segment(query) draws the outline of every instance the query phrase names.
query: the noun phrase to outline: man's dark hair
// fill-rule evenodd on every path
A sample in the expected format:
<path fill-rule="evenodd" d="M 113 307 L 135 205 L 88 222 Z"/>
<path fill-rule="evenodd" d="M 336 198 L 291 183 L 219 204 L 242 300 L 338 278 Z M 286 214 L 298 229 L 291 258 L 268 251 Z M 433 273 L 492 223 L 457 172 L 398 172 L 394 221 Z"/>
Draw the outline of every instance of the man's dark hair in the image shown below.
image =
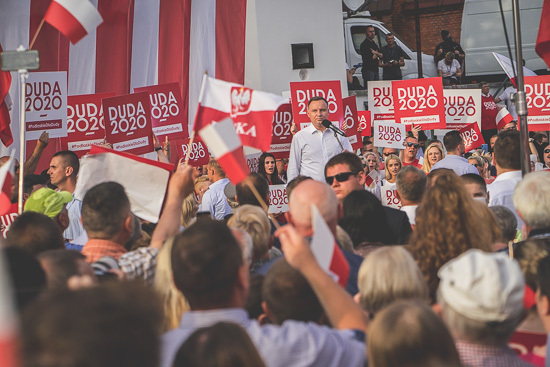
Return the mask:
<path fill-rule="evenodd" d="M 487 185 L 485 179 L 484 179 L 478 174 L 474 174 L 468 173 L 470 174 L 465 174 L 460 176 L 460 177 L 466 185 L 467 184 L 477 184 L 481 186 L 484 190 L 486 193 L 487 191 Z"/>
<path fill-rule="evenodd" d="M 321 101 L 321 100 L 325 102 L 328 107 L 328 103 L 327 101 L 324 97 L 318 96 L 313 96 L 308 102 L 307 106 L 309 109 L 310 104 L 315 101 Z"/>
<path fill-rule="evenodd" d="M 509 208 L 499 205 L 488 207 L 494 214 L 496 218 L 498 224 L 502 232 L 502 240 L 505 244 L 510 242 L 514 240 L 516 236 L 517 223 L 517 219 L 512 211 Z"/>
<path fill-rule="evenodd" d="M 61 157 L 65 165 L 65 166 L 69 166 L 73 168 L 73 171 L 72 176 L 76 177 L 78 174 L 80 165 L 79 164 L 79 160 L 77 155 L 73 151 L 67 150 L 63 150 L 65 151 L 60 151 L 55 153 L 52 157 Z"/>
<path fill-rule="evenodd" d="M 330 159 L 326 164 L 324 170 L 324 175 L 326 176 L 328 167 L 329 168 L 339 164 L 344 164 L 348 166 L 349 170 L 356 173 L 362 171 L 364 168 L 360 158 L 355 154 L 348 152 L 344 152 L 339 154 L 338 154 Z"/>
<path fill-rule="evenodd" d="M 119 232 L 124 225 L 124 223 L 130 213 L 130 203 L 122 185 L 115 182 L 105 182 L 97 185 L 92 188 L 86 193 L 82 202 L 81 218 L 84 226 L 90 238 L 107 239 L 111 238 Z"/>
<path fill-rule="evenodd" d="M 294 320 L 306 322 L 319 322 L 324 314 L 324 311 L 317 297 L 308 282 L 300 272 L 289 265 L 285 259 L 281 258 L 274 263 L 265 276 L 262 293 L 262 297 L 272 314 L 272 321 L 276 324 L 280 325 L 287 320 Z"/>
<path fill-rule="evenodd" d="M 489 85 L 489 83 L 485 81 L 480 81 L 478 85 L 480 86 L 478 87 L 481 88 L 485 85 Z"/>
<path fill-rule="evenodd" d="M 368 28 L 372 28 L 374 29 L 376 28 L 372 25 L 367 25 L 365 29 L 365 32 Z"/>
<path fill-rule="evenodd" d="M 71 250 L 60 249 L 58 250 L 50 250 L 40 253 L 37 258 L 40 262 L 46 262 L 47 266 L 42 265 L 47 272 L 48 287 L 51 289 L 63 289 L 67 288 L 67 280 L 73 276 L 81 275 L 81 272 L 78 261 L 85 261 L 86 256 L 77 251 Z"/>
<path fill-rule="evenodd" d="M 25 175 L 24 179 L 23 188 L 23 193 L 31 194 L 33 189 L 34 185 L 46 185 L 48 180 L 47 178 L 41 175 L 33 174 L 28 174 L 30 175 Z"/>
<path fill-rule="evenodd" d="M 548 137 L 545 134 L 541 133 L 536 133 L 533 138 L 535 142 L 539 143 L 537 144 L 542 144 L 543 139 Z"/>
<path fill-rule="evenodd" d="M 240 206 L 247 204 L 261 207 L 260 203 L 255 196 L 247 183 L 251 183 L 256 189 L 260 195 L 264 200 L 269 200 L 269 183 L 265 177 L 258 173 L 253 172 L 249 174 L 243 181 L 236 185 L 236 190 L 237 200 Z M 265 203 L 268 204 L 268 201 Z"/>
<path fill-rule="evenodd" d="M 264 275 L 260 274 L 252 274 L 250 278 L 249 292 L 248 292 L 244 307 L 248 314 L 251 319 L 258 319 L 259 316 L 263 314 L 262 303 L 262 291 L 264 279 Z"/>
<path fill-rule="evenodd" d="M 243 257 L 242 250 L 229 229 L 224 223 L 206 219 L 198 221 L 183 232 L 175 237 L 171 254 L 171 258 L 175 285 L 187 299 L 192 309 L 202 309 L 223 308 L 231 306 L 230 301 L 234 290 L 233 286 L 237 282 L 239 269 L 243 263 Z"/>
<path fill-rule="evenodd" d="M 46 294 L 29 307 L 22 320 L 22 354 L 25 366 L 58 367 L 87 366 L 126 366 L 145 367 L 157 365 L 160 352 L 160 344 L 158 336 L 161 318 L 160 303 L 152 288 L 148 288 L 141 284 L 129 282 L 110 282 L 99 286 L 73 291 L 64 290 Z"/>
<path fill-rule="evenodd" d="M 458 130 L 454 130 L 447 132 L 444 136 L 443 143 L 445 147 L 448 152 L 453 151 L 455 151 L 458 146 L 463 142 L 462 136 L 460 134 Z"/>
<path fill-rule="evenodd" d="M 11 225 L 7 233 L 7 240 L 9 244 L 23 249 L 35 256 L 44 251 L 56 249 L 64 249 L 64 240 L 59 226 L 50 218 L 43 214 L 36 212 L 25 212 L 18 216 Z"/>
<path fill-rule="evenodd" d="M 304 181 L 313 179 L 311 177 L 302 175 L 300 175 L 296 177 L 288 182 L 286 188 L 287 193 L 287 197 L 290 198 L 291 193 L 297 185 Z"/>
<path fill-rule="evenodd" d="M 547 296 L 550 300 L 550 256 L 546 256 L 546 257 L 539 261 L 537 269 L 537 286 L 540 291 L 541 296 Z"/>
<path fill-rule="evenodd" d="M 416 167 L 410 165 L 402 168 L 397 175 L 396 180 L 397 189 L 401 197 L 415 203 L 420 203 L 427 187 L 427 177 L 424 172 Z"/>
<path fill-rule="evenodd" d="M 494 151 L 494 156 L 496 163 L 502 168 L 504 169 L 521 170 L 520 142 L 520 133 L 516 130 L 507 130 L 499 132 L 497 141 L 495 142 Z"/>
<path fill-rule="evenodd" d="M 10 278 L 13 291 L 15 304 L 18 311 L 21 312 L 38 297 L 46 287 L 46 275 L 36 258 L 23 249 L 13 246 L 7 246 L 1 249 L 5 258 L 8 276 Z"/>

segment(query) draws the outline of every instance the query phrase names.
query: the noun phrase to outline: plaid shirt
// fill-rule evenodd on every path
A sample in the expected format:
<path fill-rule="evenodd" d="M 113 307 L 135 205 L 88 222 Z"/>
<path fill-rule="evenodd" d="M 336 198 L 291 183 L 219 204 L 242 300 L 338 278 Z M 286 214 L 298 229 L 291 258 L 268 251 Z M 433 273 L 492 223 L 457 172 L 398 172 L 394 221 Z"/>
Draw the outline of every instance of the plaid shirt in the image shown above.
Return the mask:
<path fill-rule="evenodd" d="M 507 346 L 491 346 L 469 343 L 462 341 L 457 341 L 456 345 L 462 364 L 466 367 L 531 367 L 534 366 L 520 359 L 516 353 L 512 349 Z"/>
<path fill-rule="evenodd" d="M 126 279 L 142 279 L 148 283 L 153 283 L 159 250 L 160 249 L 148 247 L 142 247 L 124 254 L 117 260 L 121 271 L 126 275 Z"/>
<path fill-rule="evenodd" d="M 97 239 L 89 239 L 87 243 L 83 246 L 82 250 L 82 254 L 86 255 L 86 261 L 90 263 L 96 262 L 101 258 L 106 256 L 114 258 L 118 260 L 127 250 L 121 245 L 115 242 L 109 240 Z"/>

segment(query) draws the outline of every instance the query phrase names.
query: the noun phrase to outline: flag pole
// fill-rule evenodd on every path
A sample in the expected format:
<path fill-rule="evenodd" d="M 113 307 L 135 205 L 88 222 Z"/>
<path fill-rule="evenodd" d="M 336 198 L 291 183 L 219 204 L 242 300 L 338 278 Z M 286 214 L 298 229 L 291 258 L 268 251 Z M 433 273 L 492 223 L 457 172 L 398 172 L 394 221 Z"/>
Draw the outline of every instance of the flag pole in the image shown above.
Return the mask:
<path fill-rule="evenodd" d="M 26 148 L 25 143 L 26 139 L 25 138 L 25 116 L 25 99 L 26 95 L 25 91 L 26 87 L 26 79 L 28 76 L 28 71 L 25 69 L 18 70 L 20 85 L 20 107 L 19 105 L 20 113 L 20 139 L 19 172 L 19 176 L 18 180 L 19 184 L 18 191 L 18 214 L 21 215 L 23 211 L 23 186 L 24 176 L 25 148 Z"/>
<path fill-rule="evenodd" d="M 279 230 L 280 226 L 276 219 L 270 214 L 268 212 L 268 207 L 264 200 L 259 193 L 256 188 L 251 182 L 250 180 L 245 180 L 246 183 L 249 187 L 253 193 L 255 197 L 260 204 L 264 210 L 268 215 L 275 226 L 277 230 L 278 228 Z"/>
<path fill-rule="evenodd" d="M 29 46 L 29 50 L 32 49 L 33 46 L 36 40 L 38 35 L 42 28 L 45 21 L 45 17 L 44 19 L 43 17 L 37 29 Z"/>

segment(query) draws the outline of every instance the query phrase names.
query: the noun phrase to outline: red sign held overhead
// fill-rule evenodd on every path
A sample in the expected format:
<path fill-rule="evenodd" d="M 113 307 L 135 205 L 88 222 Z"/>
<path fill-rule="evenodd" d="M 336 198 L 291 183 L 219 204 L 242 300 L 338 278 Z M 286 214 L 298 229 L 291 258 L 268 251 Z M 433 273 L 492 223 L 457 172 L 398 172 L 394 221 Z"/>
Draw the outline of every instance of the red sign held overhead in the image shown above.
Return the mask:
<path fill-rule="evenodd" d="M 480 146 L 485 143 L 482 135 L 480 131 L 478 123 L 472 123 L 459 130 L 464 142 L 465 147 L 465 151 L 467 152 Z"/>
<path fill-rule="evenodd" d="M 102 99 L 114 96 L 114 93 L 103 93 L 101 94 L 96 94 L 69 96 L 67 103 L 67 128 L 68 136 L 61 138 L 62 149 L 74 151 L 79 158 L 86 154 L 90 149 L 93 144 L 101 144 L 105 138 L 105 131 L 104 116 L 102 104 Z"/>
<path fill-rule="evenodd" d="M 355 96 L 351 96 L 343 99 L 342 101 L 344 109 L 344 113 L 343 120 L 340 125 L 340 128 L 345 131 L 348 138 L 351 144 L 353 149 L 356 150 L 362 147 L 362 142 L 361 135 L 358 131 L 359 124 L 357 116 L 357 109 L 356 100 Z"/>
<path fill-rule="evenodd" d="M 528 111 L 527 121 L 529 131 L 539 131 L 550 130 L 550 78 L 549 74 L 544 76 L 537 76 L 525 77 L 525 89 Z"/>
<path fill-rule="evenodd" d="M 358 116 L 359 126 L 361 129 L 361 136 L 371 136 L 372 134 L 372 116 L 371 111 L 358 111 Z"/>
<path fill-rule="evenodd" d="M 171 140 L 188 138 L 188 128 L 182 124 L 186 119 L 183 110 L 183 104 L 178 82 L 173 83 L 144 87 L 134 88 L 134 92 L 148 92 L 150 100 L 152 128 L 156 136 L 161 140 L 166 136 Z"/>
<path fill-rule="evenodd" d="M 272 125 L 273 129 L 272 134 L 272 140 L 270 152 L 278 159 L 290 157 L 289 156 L 292 138 L 293 136 L 290 131 L 293 120 L 292 115 L 292 108 L 290 103 L 285 103 L 278 108 L 274 115 Z"/>
<path fill-rule="evenodd" d="M 316 96 L 323 97 L 328 103 L 329 115 L 328 119 L 335 124 L 340 122 L 343 116 L 342 99 L 340 81 L 317 81 L 313 82 L 290 82 L 292 108 L 294 120 L 299 130 L 308 126 L 311 122 L 307 114 L 307 106 L 310 99 Z"/>
<path fill-rule="evenodd" d="M 102 103 L 106 119 L 105 128 L 107 141 L 113 145 L 114 150 L 123 151 L 137 155 L 149 153 L 153 151 L 152 131 L 149 96 L 147 92 L 138 93 L 103 99 Z"/>
<path fill-rule="evenodd" d="M 205 144 L 201 141 L 200 137 L 196 136 L 195 137 L 191 146 L 189 160 L 189 165 L 196 167 L 208 164 L 210 157 L 209 152 Z M 177 149 L 179 157 L 184 160 L 187 158 L 190 137 L 182 140 L 178 140 Z"/>
<path fill-rule="evenodd" d="M 414 79 L 410 80 L 392 81 L 392 85 L 395 115 L 396 122 L 405 124 L 409 130 L 412 124 L 421 126 L 423 130 L 436 129 L 442 129 L 446 128 L 445 110 L 443 94 L 442 80 L 439 78 Z"/>

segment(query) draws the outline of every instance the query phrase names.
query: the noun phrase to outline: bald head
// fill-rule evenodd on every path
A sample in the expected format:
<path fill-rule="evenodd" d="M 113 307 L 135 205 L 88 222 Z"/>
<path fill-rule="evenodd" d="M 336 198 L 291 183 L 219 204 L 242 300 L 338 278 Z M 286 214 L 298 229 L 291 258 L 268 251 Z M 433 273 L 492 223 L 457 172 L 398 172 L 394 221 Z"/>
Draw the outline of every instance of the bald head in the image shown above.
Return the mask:
<path fill-rule="evenodd" d="M 315 180 L 307 180 L 299 184 L 292 192 L 289 201 L 290 216 L 293 223 L 302 236 L 310 236 L 312 233 L 311 218 L 311 204 L 316 205 L 324 219 L 327 223 L 334 235 L 335 234 L 338 220 L 338 201 L 332 188 L 326 184 Z"/>

